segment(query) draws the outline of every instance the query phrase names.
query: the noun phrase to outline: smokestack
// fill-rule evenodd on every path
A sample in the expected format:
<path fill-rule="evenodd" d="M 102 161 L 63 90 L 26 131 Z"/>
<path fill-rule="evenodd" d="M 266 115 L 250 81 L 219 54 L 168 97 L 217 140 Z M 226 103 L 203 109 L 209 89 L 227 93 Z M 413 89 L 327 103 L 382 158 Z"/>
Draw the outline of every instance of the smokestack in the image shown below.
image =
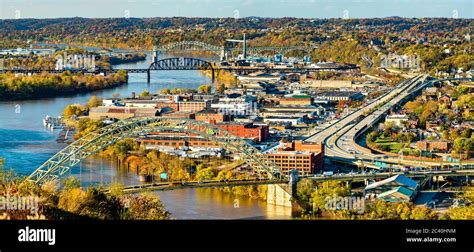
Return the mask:
<path fill-rule="evenodd" d="M 247 57 L 246 39 L 246 35 L 244 32 L 243 41 L 243 57 L 245 61 Z"/>

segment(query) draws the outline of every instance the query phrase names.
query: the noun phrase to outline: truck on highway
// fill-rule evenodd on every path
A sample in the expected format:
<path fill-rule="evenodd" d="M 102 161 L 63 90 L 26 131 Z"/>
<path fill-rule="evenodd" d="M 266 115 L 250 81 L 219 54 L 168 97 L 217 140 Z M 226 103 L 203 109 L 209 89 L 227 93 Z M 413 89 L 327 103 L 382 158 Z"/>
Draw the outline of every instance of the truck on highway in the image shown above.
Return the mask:
<path fill-rule="evenodd" d="M 334 175 L 334 172 L 332 171 L 324 171 L 323 174 L 324 177 L 328 177 Z"/>

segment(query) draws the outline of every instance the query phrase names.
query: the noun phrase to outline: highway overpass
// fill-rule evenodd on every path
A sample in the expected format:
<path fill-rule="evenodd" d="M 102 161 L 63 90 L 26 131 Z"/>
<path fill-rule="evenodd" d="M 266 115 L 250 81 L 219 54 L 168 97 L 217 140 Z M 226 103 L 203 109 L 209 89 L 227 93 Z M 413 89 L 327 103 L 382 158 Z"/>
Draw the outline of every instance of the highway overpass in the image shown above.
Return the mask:
<path fill-rule="evenodd" d="M 411 160 L 374 153 L 369 149 L 358 145 L 355 140 L 373 125 L 382 119 L 393 106 L 404 103 L 413 94 L 437 80 L 426 81 L 428 75 L 419 75 L 402 82 L 393 88 L 386 94 L 378 98 L 366 106 L 343 118 L 331 125 L 306 139 L 307 141 L 316 142 L 323 142 L 326 146 L 326 157 L 333 161 L 372 168 L 378 168 L 374 162 L 378 162 L 395 165 L 400 165 L 428 167 L 439 167 L 442 162 L 434 162 L 415 160 Z M 460 164 L 449 163 L 449 165 L 459 165 L 465 168 L 474 168 L 474 162 L 464 162 Z M 448 163 L 444 162 L 446 166 Z"/>

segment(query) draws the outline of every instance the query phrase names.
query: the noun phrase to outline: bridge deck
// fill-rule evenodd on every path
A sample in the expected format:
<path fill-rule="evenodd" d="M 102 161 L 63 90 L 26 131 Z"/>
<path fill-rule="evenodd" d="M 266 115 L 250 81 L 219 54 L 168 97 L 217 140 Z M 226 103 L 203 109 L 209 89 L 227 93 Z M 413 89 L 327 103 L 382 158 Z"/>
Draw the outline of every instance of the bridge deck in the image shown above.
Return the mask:
<path fill-rule="evenodd" d="M 148 184 L 127 186 L 122 190 L 125 193 L 134 193 L 146 191 L 157 191 L 172 190 L 190 188 L 220 187 L 225 187 L 244 186 L 255 185 L 278 184 L 285 184 L 289 182 L 285 180 L 239 180 L 231 181 L 233 180 L 225 182 L 226 181 L 207 181 L 173 182 L 165 182 Z"/>
<path fill-rule="evenodd" d="M 122 191 L 125 193 L 136 193 L 146 191 L 158 191 L 173 190 L 191 188 L 220 187 L 246 186 L 253 185 L 282 184 L 287 184 L 288 180 L 280 180 L 276 179 L 270 180 L 266 179 L 264 180 L 241 180 L 219 181 L 214 180 L 209 181 L 171 182 L 165 182 L 128 186 L 124 187 Z M 405 176 L 413 178 L 423 178 L 437 176 L 447 176 L 451 177 L 468 176 L 474 176 L 474 170 L 448 170 L 444 171 L 422 172 L 403 173 L 399 172 L 397 173 L 393 172 L 369 174 L 346 175 L 340 176 L 336 175 L 330 176 L 305 176 L 299 178 L 306 178 L 318 181 L 344 181 L 359 182 L 367 180 L 383 179 L 397 175 L 402 174 Z"/>

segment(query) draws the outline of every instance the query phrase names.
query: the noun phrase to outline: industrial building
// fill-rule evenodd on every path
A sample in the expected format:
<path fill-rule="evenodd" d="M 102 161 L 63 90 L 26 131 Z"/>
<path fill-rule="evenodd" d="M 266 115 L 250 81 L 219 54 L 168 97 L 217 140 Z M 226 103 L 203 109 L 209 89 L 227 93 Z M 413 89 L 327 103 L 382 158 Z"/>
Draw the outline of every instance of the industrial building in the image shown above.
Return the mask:
<path fill-rule="evenodd" d="M 414 180 L 407 177 L 399 173 L 398 175 L 370 184 L 364 189 L 365 195 L 374 195 L 378 199 L 379 199 L 391 202 L 405 202 L 412 201 L 416 195 L 419 187 L 418 183 Z"/>

